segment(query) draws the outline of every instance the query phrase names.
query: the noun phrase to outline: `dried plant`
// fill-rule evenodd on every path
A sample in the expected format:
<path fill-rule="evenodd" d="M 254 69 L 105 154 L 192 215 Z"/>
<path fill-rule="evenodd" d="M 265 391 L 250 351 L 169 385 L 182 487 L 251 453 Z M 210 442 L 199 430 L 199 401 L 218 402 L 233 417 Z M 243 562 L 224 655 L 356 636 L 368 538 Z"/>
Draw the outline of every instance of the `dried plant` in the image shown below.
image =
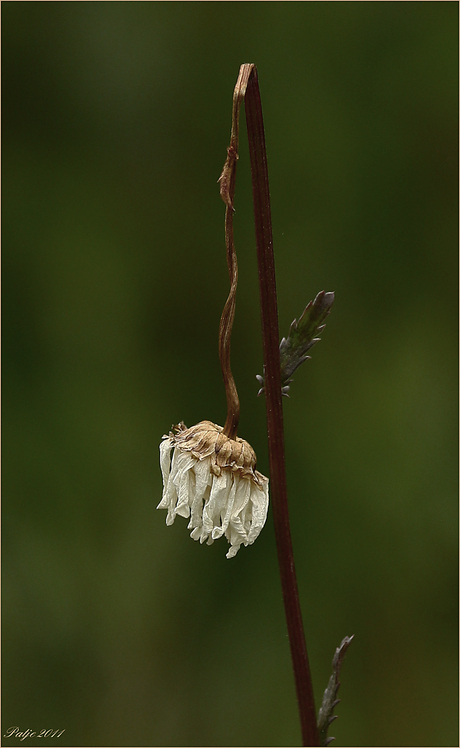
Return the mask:
<path fill-rule="evenodd" d="M 279 342 L 277 301 L 268 173 L 263 120 L 257 72 L 254 64 L 242 64 L 234 91 L 231 136 L 226 159 L 219 181 L 221 196 L 225 204 L 225 240 L 230 282 L 230 290 L 221 318 L 219 333 L 219 355 L 227 399 L 227 416 L 224 428 L 206 420 L 188 429 L 182 423 L 164 437 L 159 451 L 164 487 L 162 499 L 158 507 L 168 510 L 166 522 L 171 525 L 177 515 L 188 518 L 192 538 L 209 544 L 225 534 L 230 544 L 227 558 L 234 557 L 241 545 L 252 545 L 263 527 L 268 512 L 268 479 L 256 470 L 256 455 L 251 446 L 237 435 L 240 411 L 239 399 L 230 364 L 230 342 L 234 318 L 238 271 L 233 228 L 234 202 L 239 141 L 239 111 L 244 101 L 251 167 L 259 281 L 264 360 L 263 375 L 256 376 L 266 397 L 267 430 L 270 471 L 270 489 L 280 573 L 301 725 L 303 746 L 327 745 L 333 738 L 327 738 L 327 728 L 333 719 L 332 712 L 337 703 L 338 676 L 343 657 L 353 637 L 345 637 L 334 658 L 332 677 L 325 692 L 317 723 L 312 682 L 302 620 L 289 521 L 285 461 L 282 395 L 287 395 L 294 371 L 310 357 L 306 354 L 319 339 L 334 300 L 334 293 L 321 291 L 306 307 L 300 318 L 292 322 L 288 336 Z"/>

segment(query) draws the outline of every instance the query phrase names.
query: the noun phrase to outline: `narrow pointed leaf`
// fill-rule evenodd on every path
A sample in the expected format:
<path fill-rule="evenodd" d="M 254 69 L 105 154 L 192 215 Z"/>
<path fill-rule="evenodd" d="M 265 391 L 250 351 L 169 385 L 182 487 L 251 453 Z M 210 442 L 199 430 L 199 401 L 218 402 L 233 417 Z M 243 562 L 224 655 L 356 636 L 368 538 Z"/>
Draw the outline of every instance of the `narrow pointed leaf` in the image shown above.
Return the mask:
<path fill-rule="evenodd" d="M 320 291 L 314 300 L 309 302 L 298 321 L 295 319 L 291 324 L 289 333 L 287 338 L 282 338 L 279 348 L 280 356 L 282 394 L 288 397 L 289 386 L 292 381 L 291 377 L 296 369 L 305 361 L 311 357 L 306 353 L 321 338 L 317 337 L 325 328 L 324 321 L 331 309 L 334 299 L 334 292 Z M 258 393 L 259 396 L 264 390 L 264 377 L 257 374 L 257 379 L 262 386 Z"/>
<path fill-rule="evenodd" d="M 335 739 L 332 737 L 327 737 L 327 732 L 330 725 L 338 716 L 332 714 L 333 710 L 341 700 L 336 698 L 340 683 L 339 679 L 340 669 L 346 652 L 354 637 L 354 634 L 350 637 L 345 637 L 336 651 L 332 663 L 332 673 L 327 687 L 324 693 L 321 707 L 318 716 L 318 729 L 321 746 L 327 746 Z"/>

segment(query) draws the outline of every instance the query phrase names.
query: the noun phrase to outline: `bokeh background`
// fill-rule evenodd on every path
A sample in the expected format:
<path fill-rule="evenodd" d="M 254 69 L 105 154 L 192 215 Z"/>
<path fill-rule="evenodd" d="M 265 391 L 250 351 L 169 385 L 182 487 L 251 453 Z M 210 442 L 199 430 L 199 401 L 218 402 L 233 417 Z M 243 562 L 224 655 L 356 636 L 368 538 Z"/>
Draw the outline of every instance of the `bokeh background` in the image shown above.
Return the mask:
<path fill-rule="evenodd" d="M 157 445 L 174 422 L 225 421 L 225 401 L 217 353 L 218 322 L 228 290 L 223 231 L 224 209 L 217 186 L 229 139 L 233 87 L 242 61 L 258 64 L 270 171 L 281 334 L 321 288 L 336 291 L 336 300 L 321 342 L 297 374 L 284 407 L 292 532 L 317 704 L 329 678 L 332 656 L 344 635 L 356 634 L 342 670 L 341 702 L 330 734 L 343 746 L 457 746 L 458 667 L 457 454 L 458 3 L 447 2 L 3 2 L 2 7 L 3 100 L 3 728 L 66 729 L 59 740 L 27 740 L 28 745 L 113 746 L 296 746 L 300 736 L 271 517 L 257 543 L 227 562 L 225 540 L 204 548 L 190 540 L 184 520 L 167 529 L 164 513 L 155 510 L 162 492 Z M 236 242 L 241 270 L 231 357 L 242 406 L 240 433 L 257 449 L 259 470 L 268 473 L 264 401 L 256 398 L 262 356 L 249 161 L 243 126 L 236 199 Z"/>

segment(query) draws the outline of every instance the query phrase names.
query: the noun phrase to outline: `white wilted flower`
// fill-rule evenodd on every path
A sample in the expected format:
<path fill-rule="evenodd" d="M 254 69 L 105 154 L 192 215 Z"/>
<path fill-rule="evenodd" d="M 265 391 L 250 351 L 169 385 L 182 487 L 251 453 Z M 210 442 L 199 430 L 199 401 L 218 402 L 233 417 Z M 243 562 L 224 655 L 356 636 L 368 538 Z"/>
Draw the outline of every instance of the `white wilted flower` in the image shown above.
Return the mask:
<path fill-rule="evenodd" d="M 231 546 L 226 558 L 234 558 L 241 545 L 247 546 L 253 543 L 264 526 L 268 510 L 268 479 L 255 469 L 256 455 L 249 443 L 238 437 L 231 439 L 223 434 L 223 428 L 207 420 L 187 429 L 183 423 L 175 427 L 175 432 L 164 436 L 160 448 L 160 462 L 163 478 L 163 497 L 157 508 L 167 509 L 166 525 L 171 525 L 177 515 L 190 519 L 188 525 L 193 539 L 209 545 L 222 536 L 226 536 Z"/>

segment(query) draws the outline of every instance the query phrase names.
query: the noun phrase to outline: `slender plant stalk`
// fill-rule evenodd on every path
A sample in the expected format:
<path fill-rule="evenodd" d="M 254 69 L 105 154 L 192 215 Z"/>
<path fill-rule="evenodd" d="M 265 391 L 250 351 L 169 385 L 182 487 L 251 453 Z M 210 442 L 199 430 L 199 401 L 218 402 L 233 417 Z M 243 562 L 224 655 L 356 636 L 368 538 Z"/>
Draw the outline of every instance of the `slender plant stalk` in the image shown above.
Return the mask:
<path fill-rule="evenodd" d="M 227 403 L 227 416 L 223 431 L 224 435 L 231 439 L 235 439 L 239 422 L 240 410 L 239 398 L 230 363 L 230 350 L 231 334 L 235 312 L 235 304 L 238 274 L 237 258 L 234 244 L 233 231 L 233 216 L 234 210 L 232 205 L 227 204 L 225 219 L 225 236 L 227 255 L 227 261 L 229 272 L 231 288 L 221 316 L 219 332 L 219 355 L 226 393 Z M 236 170 L 236 157 L 229 187 L 229 194 L 234 195 Z"/>
<path fill-rule="evenodd" d="M 236 85 L 233 98 L 232 125 L 230 145 L 227 149 L 227 157 L 220 179 L 220 194 L 226 205 L 225 222 L 225 237 L 228 265 L 231 287 L 221 318 L 219 333 L 219 355 L 226 393 L 227 403 L 227 417 L 223 432 L 227 437 L 232 439 L 236 437 L 240 411 L 239 399 L 230 364 L 230 341 L 235 311 L 235 301 L 238 276 L 237 259 L 234 243 L 233 220 L 234 209 L 233 205 L 235 192 L 236 174 L 236 162 L 238 158 L 239 126 L 239 112 L 247 82 L 247 75 L 241 76 L 241 71 Z"/>
<path fill-rule="evenodd" d="M 238 158 L 238 120 L 241 103 L 245 101 L 246 118 L 252 177 L 255 225 L 258 261 L 262 324 L 268 441 L 270 469 L 270 488 L 282 588 L 295 680 L 301 725 L 303 746 L 320 746 L 312 683 L 303 627 L 289 523 L 285 460 L 279 345 L 278 318 L 268 173 L 262 112 L 256 67 L 252 64 L 242 64 L 234 91 L 231 141 L 226 162 L 220 180 L 221 194 L 226 206 L 226 230 L 227 256 L 233 244 L 233 208 L 236 162 Z"/>

